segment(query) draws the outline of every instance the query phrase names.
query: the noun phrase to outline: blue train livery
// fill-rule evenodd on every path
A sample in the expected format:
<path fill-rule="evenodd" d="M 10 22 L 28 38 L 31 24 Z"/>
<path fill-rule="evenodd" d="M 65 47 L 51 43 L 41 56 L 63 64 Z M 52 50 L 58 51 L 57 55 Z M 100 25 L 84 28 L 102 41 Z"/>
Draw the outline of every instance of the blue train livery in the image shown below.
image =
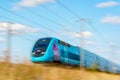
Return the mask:
<path fill-rule="evenodd" d="M 80 64 L 81 60 L 80 57 L 81 59 L 81 54 L 80 49 L 82 48 L 74 46 L 73 46 L 65 42 L 55 38 L 51 37 L 46 37 L 48 38 L 42 38 L 37 41 L 34 46 L 32 52 L 31 57 L 31 61 L 35 63 L 48 62 L 55 62 L 53 61 L 58 62 L 65 63 L 71 65 L 81 65 L 87 68 L 92 68 L 96 66 L 97 66 L 97 68 L 101 71 L 105 71 L 115 73 L 119 73 L 120 75 L 120 66 L 106 59 L 91 52 L 86 50 L 84 50 L 84 63 L 82 64 Z"/>

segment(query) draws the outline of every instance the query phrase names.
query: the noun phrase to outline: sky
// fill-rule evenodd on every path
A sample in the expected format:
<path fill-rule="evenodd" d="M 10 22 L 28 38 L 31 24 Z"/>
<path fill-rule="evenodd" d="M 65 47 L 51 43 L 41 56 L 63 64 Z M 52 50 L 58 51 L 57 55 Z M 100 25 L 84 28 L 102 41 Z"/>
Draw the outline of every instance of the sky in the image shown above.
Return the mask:
<path fill-rule="evenodd" d="M 75 46 L 80 46 L 81 42 L 82 39 L 83 41 L 83 47 L 88 50 L 109 60 L 119 64 L 120 60 L 120 36 L 119 38 L 120 30 L 120 1 L 118 0 L 0 0 L 0 56 L 4 57 L 6 53 L 4 53 L 7 48 L 7 29 L 11 29 L 11 55 L 12 61 L 18 60 L 22 61 L 24 57 L 30 59 L 30 55 L 33 47 L 35 43 L 39 38 L 48 37 L 55 37 L 66 42 Z"/>

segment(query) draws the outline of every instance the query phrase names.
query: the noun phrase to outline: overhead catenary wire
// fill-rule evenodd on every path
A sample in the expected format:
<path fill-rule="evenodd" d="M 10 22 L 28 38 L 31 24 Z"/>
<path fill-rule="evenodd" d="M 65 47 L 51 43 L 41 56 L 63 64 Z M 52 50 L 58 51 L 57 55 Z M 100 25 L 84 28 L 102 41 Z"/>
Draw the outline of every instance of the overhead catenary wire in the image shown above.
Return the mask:
<path fill-rule="evenodd" d="M 59 15 L 53 11 L 52 11 L 45 6 L 44 7 L 43 5 L 39 7 L 43 7 L 41 8 L 45 9 L 56 16 L 56 17 L 64 19 L 63 18 L 63 17 Z"/>
<path fill-rule="evenodd" d="M 6 23 L 9 22 L 13 21 L 16 22 L 16 20 L 12 20 L 11 18 L 3 16 L 0 15 L 0 18 L 5 19 L 7 19 L 7 21 L 6 20 L 2 22 L 6 22 Z M 31 27 L 33 27 L 27 24 L 19 23 L 19 24 Z M 37 38 L 31 35 L 28 35 L 32 37 L 33 38 Z M 42 34 L 47 35 L 46 33 L 41 32 Z M 14 24 L 16 24 L 15 22 Z M 18 32 L 17 30 L 16 32 Z M 12 22 L 12 23 L 13 23 L 14 22 Z M 17 23 L 18 23 L 18 22 L 17 21 Z"/>
<path fill-rule="evenodd" d="M 12 45 L 12 24 L 14 23 L 8 22 L 7 23 L 5 26 L 0 26 L 1 27 L 5 28 L 3 27 L 5 27 L 6 31 L 6 63 L 9 65 L 11 61 L 11 55 L 10 57 L 11 53 L 11 51 L 12 47 L 11 49 Z"/>
<path fill-rule="evenodd" d="M 34 40 L 23 35 L 20 35 L 21 34 L 23 33 L 21 32 L 17 31 L 15 32 L 20 33 L 19 36 L 16 36 L 19 37 L 20 36 L 24 38 L 22 39 L 25 39 L 29 41 L 32 41 L 33 43 Z M 9 32 L 11 35 L 12 37 L 13 35 L 12 31 L 16 31 L 14 30 L 10 30 L 10 32 Z M 29 36 L 32 37 L 34 36 Z M 1 19 L 1 15 L 0 17 Z M 2 18 L 3 18 L 3 17 L 2 16 Z"/>
<path fill-rule="evenodd" d="M 32 13 L 32 14 L 37 16 L 47 21 L 57 25 L 61 27 L 62 27 L 66 26 L 62 24 L 57 22 L 45 17 L 38 13 L 28 8 L 22 7 L 24 6 L 19 5 L 20 7 L 24 9 L 24 10 L 30 12 L 28 13 Z M 40 7 L 44 7 L 42 8 L 46 9 L 53 14 L 54 14 L 58 17 L 60 18 L 63 16 L 60 16 L 54 12 L 49 10 L 47 7 L 43 6 Z M 59 32 L 53 31 L 56 33 L 60 34 L 62 36 L 64 36 L 64 35 Z M 70 25 L 72 23 L 66 20 L 68 22 L 69 22 Z M 74 40 L 70 37 L 68 37 L 68 38 Z M 10 2 L 12 1 L 7 0 Z M 72 26 L 74 27 L 73 23 Z M 12 2 L 14 2 L 13 0 Z M 62 19 L 63 19 L 64 18 L 62 18 Z M 44 25 L 44 27 L 45 27 L 45 26 Z M 64 33 L 64 32 L 63 31 L 63 33 Z M 65 36 L 65 37 L 66 37 L 67 36 Z"/>
<path fill-rule="evenodd" d="M 17 22 L 16 21 L 9 18 L 9 17 L 2 16 L 0 15 L 0 18 L 2 18 L 2 19 L 7 19 L 7 21 L 4 21 L 4 22 L 14 21 L 14 22 Z M 16 30 L 16 31 L 14 30 L 16 32 L 21 34 L 22 33 L 23 34 L 23 32 L 19 31 Z M 23 24 L 23 23 L 19 23 L 26 26 L 33 27 L 29 25 Z M 33 38 L 33 39 L 36 38 L 37 38 L 31 35 L 27 35 L 30 36 L 31 38 Z M 41 32 L 42 34 L 48 35 L 47 33 L 43 33 L 43 32 Z M 34 41 L 28 38 L 29 40 Z M 20 34 L 19 36 L 21 36 Z M 10 20 L 8 21 L 8 20 Z M 16 23 L 15 23 L 16 24 Z M 13 31 L 13 30 L 12 30 Z M 24 37 L 25 38 L 25 37 Z"/>
<path fill-rule="evenodd" d="M 80 16 L 68 7 L 61 2 L 60 0 L 56 0 L 56 2 L 64 8 L 70 13 L 74 16 L 78 18 L 80 18 Z M 46 18 L 33 11 L 29 9 L 27 9 L 23 7 L 21 7 L 28 11 L 34 14 L 36 14 L 36 15 L 45 19 L 58 25 L 59 25 L 59 23 L 57 23 Z M 92 29 L 96 31 L 95 32 L 99 35 L 101 36 L 99 37 L 103 38 L 101 39 L 105 41 L 103 42 L 107 42 L 109 41 L 105 40 L 105 37 L 104 39 L 102 35 L 97 29 L 96 30 L 94 26 L 91 26 Z M 60 17 L 60 16 L 53 12 L 48 9 L 47 7 L 43 6 L 42 5 L 43 8 L 48 10 L 50 12 L 54 14 L 55 14 L 55 15 Z M 11 2 L 11 1 L 7 0 L 10 2 Z M 12 1 L 12 2 L 13 2 L 14 1 Z M 60 25 L 61 25 L 62 24 L 60 24 Z M 91 25 L 91 24 L 90 23 L 90 25 Z"/>
<path fill-rule="evenodd" d="M 3 10 L 15 15 L 16 16 L 21 18 L 22 19 L 32 23 L 36 25 L 42 25 L 38 23 L 34 21 L 33 21 L 30 19 L 28 19 L 23 16 L 9 10 L 1 6 L 0 5 L 1 10 L 2 8 Z M 44 26 L 46 30 L 47 30 L 53 33 L 57 34 L 57 38 L 59 36 L 64 37 L 62 36 L 66 37 L 62 34 L 51 29 L 45 26 Z M 67 38 L 71 38 L 69 37 L 67 37 Z"/>
<path fill-rule="evenodd" d="M 1 6 L 0 7 L 0 8 L 8 12 L 17 16 L 18 17 L 22 18 L 22 19 L 32 23 L 38 26 L 39 25 L 40 26 L 41 25 L 43 27 L 45 27 L 45 29 L 52 32 L 56 34 L 60 34 L 62 36 L 61 34 L 47 27 L 42 25 L 41 24 L 34 21 L 30 19 L 28 19 L 23 16 L 9 10 Z"/>
<path fill-rule="evenodd" d="M 23 35 L 21 35 L 17 36 L 17 37 L 21 36 L 25 38 L 22 39 L 26 39 L 30 41 L 34 41 L 34 40 L 27 37 Z M 11 32 L 16 30 L 10 30 L 10 32 L 9 32 L 11 35 L 12 37 L 13 33 Z M 2 19 L 6 19 L 5 17 L 0 15 L 1 20 Z M 22 32 L 16 31 L 18 33 L 22 34 Z M 10 21 L 8 21 L 3 21 L 7 23 L 8 22 Z M 33 39 L 33 36 L 29 36 L 32 37 Z M 8 19 L 8 20 L 10 19 L 6 18 Z M 13 24 L 14 24 L 14 23 L 13 22 Z M 1 27 L 2 27 L 2 26 L 1 25 Z M 12 27 L 12 26 L 11 25 L 11 27 Z"/>
<path fill-rule="evenodd" d="M 62 20 L 64 19 L 64 21 L 66 21 L 70 26 L 71 24 L 73 28 L 74 26 L 76 25 L 67 20 L 68 19 L 58 14 L 54 11 L 52 11 L 45 6 L 42 5 L 41 7 L 44 9 L 45 9 L 56 16 L 57 17 Z"/>
<path fill-rule="evenodd" d="M 0 15 L 0 18 L 6 19 L 10 21 L 11 21 L 11 19 L 7 17 L 3 16 Z M 30 25 L 25 25 L 27 24 L 20 23 L 20 24 L 31 27 Z M 35 38 L 37 38 L 31 35 L 29 35 L 30 37 Z M 21 33 L 23 32 L 17 31 L 15 32 L 20 33 Z M 46 35 L 48 34 L 44 33 L 42 33 Z M 12 21 L 14 21 L 13 19 Z M 4 22 L 6 22 L 5 20 Z M 16 24 L 16 23 L 15 22 L 15 24 Z"/>
<path fill-rule="evenodd" d="M 58 23 L 42 16 L 39 14 L 29 9 L 27 9 L 25 7 L 22 7 L 23 9 L 33 14 L 33 15 L 37 15 L 39 17 L 48 21 L 61 27 L 64 27 L 65 25 L 62 24 L 61 23 Z M 63 37 L 64 35 L 59 32 L 54 31 L 56 33 Z M 71 37 L 67 37 L 68 38 L 73 40 Z M 50 29 L 49 30 L 51 31 Z M 53 30 L 52 31 L 53 31 Z M 64 33 L 64 32 L 63 32 Z M 66 36 L 65 37 L 66 37 Z"/>
<path fill-rule="evenodd" d="M 101 34 L 99 30 L 95 28 L 95 26 L 91 23 L 93 22 L 87 22 L 87 23 L 94 31 L 95 32 L 102 38 L 100 38 L 103 42 L 108 43 L 109 46 L 109 41 L 105 39 L 103 35 Z"/>
<path fill-rule="evenodd" d="M 34 42 L 34 40 L 23 35 L 20 35 L 16 37 L 22 37 L 22 39 L 25 39 L 31 42 Z"/>
<path fill-rule="evenodd" d="M 62 24 L 57 22 L 45 17 L 42 15 L 28 8 L 26 8 L 23 6 L 19 5 L 20 7 L 29 12 L 32 13 L 32 14 L 37 16 L 47 21 L 62 27 L 62 26 L 66 26 Z M 41 8 L 45 9 L 51 13 L 53 14 L 60 19 L 62 19 L 63 21 L 63 19 L 70 24 L 72 24 L 73 28 L 74 26 L 74 25 L 66 19 L 63 17 L 59 15 L 53 11 L 52 11 L 46 7 L 42 5 L 42 6 L 39 7 L 43 7 Z M 10 2 L 15 2 L 13 1 L 7 0 Z"/>
<path fill-rule="evenodd" d="M 60 4 L 62 6 L 73 15 L 77 17 L 77 18 L 80 17 L 80 16 L 73 11 L 68 7 L 58 0 L 56 2 Z M 30 10 L 31 9 L 27 9 L 23 7 L 21 7 L 28 11 L 34 14 L 36 14 L 42 18 L 44 18 L 50 22 L 54 23 L 54 21 L 49 20 L 49 19 L 42 16 L 35 12 Z M 55 23 L 55 24 L 60 25 L 62 24 Z M 9 1 L 10 0 L 8 0 L 8 1 Z M 60 33 L 60 35 L 61 35 L 61 34 Z"/>
<path fill-rule="evenodd" d="M 78 18 L 80 18 L 80 16 L 76 13 L 70 9 L 70 8 L 63 4 L 60 0 L 56 0 L 56 2 L 62 6 L 64 8 L 70 13 L 74 16 Z M 106 43 L 110 42 L 109 41 L 105 39 L 99 31 L 91 24 L 87 22 L 86 23 L 90 25 L 93 30 L 99 35 L 100 35 L 101 39 Z"/>
<path fill-rule="evenodd" d="M 30 13 L 35 15 L 47 21 L 57 25 L 60 26 L 64 26 L 64 25 L 50 19 L 43 16 L 36 12 L 32 10 L 19 5 L 17 6 L 19 6 Z M 7 0 L 10 2 L 11 2 L 11 1 Z M 14 1 L 12 1 L 12 2 L 13 2 Z"/>
<path fill-rule="evenodd" d="M 7 27 L 8 28 L 12 29 L 10 30 L 7 29 L 7 32 L 9 33 L 6 34 L 10 34 L 8 35 L 13 36 L 12 24 L 9 28 L 8 24 Z M 34 40 L 27 37 L 24 37 L 24 38 L 29 40 L 32 41 Z M 24 35 L 20 35 L 21 33 L 18 31 L 16 31 L 16 33 L 20 33 L 19 34 L 19 36 L 23 36 Z M 14 23 L 13 22 L 13 24 L 14 24 Z M 1 25 L 1 27 L 2 27 L 2 26 Z M 10 32 L 8 32 L 8 31 L 9 31 Z"/>
<path fill-rule="evenodd" d="M 97 29 L 95 27 L 92 23 L 93 22 L 87 24 L 90 25 L 94 30 L 101 38 L 102 41 L 103 39 L 103 42 L 107 43 L 110 48 L 111 46 L 111 42 L 113 42 L 106 39 L 105 38 L 102 33 L 99 33 L 101 32 Z M 118 45 L 116 46 L 120 48 Z"/>
<path fill-rule="evenodd" d="M 1 6 L 0 7 L 4 10 L 17 16 L 18 17 L 19 17 L 29 22 L 31 22 L 35 24 L 36 25 L 40 25 L 42 24 L 40 24 L 36 22 L 31 19 L 26 18 L 23 16 L 9 10 Z M 62 37 L 64 37 L 62 36 L 67 37 L 65 36 L 64 35 L 59 32 L 55 32 L 57 31 L 51 29 L 47 27 L 42 25 L 44 28 L 45 27 L 48 31 L 52 31 L 51 32 L 56 34 Z M 69 37 L 68 37 L 66 38 L 73 39 Z"/>
<path fill-rule="evenodd" d="M 66 9 L 67 11 L 73 15 L 78 18 L 80 18 L 80 16 L 73 11 L 68 7 L 61 2 L 60 0 L 56 0 L 56 2 Z"/>
<path fill-rule="evenodd" d="M 91 24 L 86 23 L 89 25 L 90 25 L 93 30 L 98 34 L 100 39 L 104 42 L 105 42 L 105 43 L 108 47 L 112 46 L 110 44 L 110 41 L 106 39 L 105 38 L 102 33 L 98 30 Z M 59 1 L 61 0 L 57 0 L 55 1 L 59 4 L 69 12 L 74 16 L 77 18 L 80 18 L 80 16 L 73 11 L 68 7 L 61 2 Z"/>

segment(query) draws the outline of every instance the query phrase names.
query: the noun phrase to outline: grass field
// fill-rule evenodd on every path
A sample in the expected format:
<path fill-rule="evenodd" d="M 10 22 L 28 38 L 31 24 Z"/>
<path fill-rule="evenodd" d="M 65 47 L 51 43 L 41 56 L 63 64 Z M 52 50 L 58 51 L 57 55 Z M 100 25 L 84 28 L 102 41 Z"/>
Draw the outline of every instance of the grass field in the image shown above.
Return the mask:
<path fill-rule="evenodd" d="M 81 68 L 77 68 L 69 66 L 61 65 L 63 66 L 59 65 L 61 64 L 55 65 L 53 63 L 49 65 L 47 64 L 32 64 L 28 65 L 20 64 L 12 64 L 0 63 L 0 80 L 120 80 L 120 75 L 107 73 L 103 72 L 93 71 Z"/>

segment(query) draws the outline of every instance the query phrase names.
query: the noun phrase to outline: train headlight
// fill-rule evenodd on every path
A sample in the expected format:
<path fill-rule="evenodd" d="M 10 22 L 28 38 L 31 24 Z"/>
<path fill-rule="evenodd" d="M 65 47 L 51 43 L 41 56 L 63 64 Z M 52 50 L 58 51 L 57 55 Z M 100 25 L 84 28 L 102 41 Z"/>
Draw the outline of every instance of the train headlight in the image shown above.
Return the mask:
<path fill-rule="evenodd" d="M 44 52 L 40 53 L 42 54 L 46 53 Z"/>
<path fill-rule="evenodd" d="M 36 54 L 34 53 L 36 52 L 32 53 L 32 54 Z"/>

